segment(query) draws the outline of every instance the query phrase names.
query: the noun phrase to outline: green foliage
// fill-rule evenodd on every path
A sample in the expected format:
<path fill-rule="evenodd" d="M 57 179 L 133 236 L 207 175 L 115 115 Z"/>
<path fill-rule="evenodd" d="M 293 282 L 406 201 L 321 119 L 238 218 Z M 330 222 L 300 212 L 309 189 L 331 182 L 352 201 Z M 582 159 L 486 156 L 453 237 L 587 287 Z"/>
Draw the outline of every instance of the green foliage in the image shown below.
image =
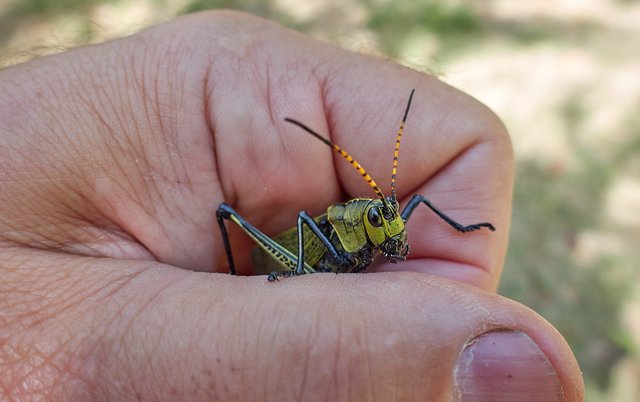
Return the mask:
<path fill-rule="evenodd" d="M 246 12 L 252 14 L 277 21 L 282 24 L 291 28 L 305 31 L 305 26 L 293 21 L 288 14 L 281 11 L 273 5 L 273 1 L 261 0 L 193 0 L 184 8 L 179 13 L 184 14 L 208 10 L 219 9 L 227 9 Z"/>
<path fill-rule="evenodd" d="M 23 0 L 16 3 L 15 7 L 10 12 L 10 14 L 24 16 L 37 16 L 50 15 L 67 11 L 72 11 L 76 12 L 80 10 L 87 9 L 96 5 L 104 3 L 111 3 L 116 0 Z"/>
<path fill-rule="evenodd" d="M 262 15 L 269 14 L 269 2 L 267 1 L 262 2 L 250 0 L 194 0 L 188 4 L 182 12 L 185 13 L 189 13 L 213 9 L 232 9 L 255 13 L 255 14 Z"/>
<path fill-rule="evenodd" d="M 420 28 L 425 28 L 444 38 L 449 35 L 460 35 L 474 33 L 481 27 L 481 21 L 470 10 L 461 6 L 447 6 L 440 2 L 428 1 L 408 1 L 391 1 L 372 9 L 368 22 L 369 27 L 376 31 L 403 28 L 407 29 Z"/>
<path fill-rule="evenodd" d="M 369 28 L 380 34 L 381 42 L 385 51 L 393 55 L 397 55 L 399 45 L 403 43 L 403 39 L 414 32 L 428 32 L 435 36 L 441 43 L 454 44 L 470 38 L 483 30 L 482 20 L 468 8 L 459 5 L 455 6 L 436 1 L 426 0 L 402 0 L 400 1 L 388 1 L 379 5 L 370 5 L 370 12 L 367 24 Z"/>

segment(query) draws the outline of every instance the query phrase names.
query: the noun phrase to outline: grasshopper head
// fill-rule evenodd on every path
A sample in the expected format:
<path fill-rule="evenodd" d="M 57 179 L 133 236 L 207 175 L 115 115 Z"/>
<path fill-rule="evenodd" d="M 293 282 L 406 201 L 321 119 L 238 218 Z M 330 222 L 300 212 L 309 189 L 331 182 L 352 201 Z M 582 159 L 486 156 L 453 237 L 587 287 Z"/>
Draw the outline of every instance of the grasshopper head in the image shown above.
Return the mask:
<path fill-rule="evenodd" d="M 365 228 L 369 239 L 374 246 L 379 249 L 388 260 L 393 263 L 406 259 L 409 249 L 406 239 L 406 232 L 404 223 L 398 211 L 398 202 L 388 197 L 386 207 L 381 200 L 377 199 L 372 200 L 365 209 L 364 220 Z"/>

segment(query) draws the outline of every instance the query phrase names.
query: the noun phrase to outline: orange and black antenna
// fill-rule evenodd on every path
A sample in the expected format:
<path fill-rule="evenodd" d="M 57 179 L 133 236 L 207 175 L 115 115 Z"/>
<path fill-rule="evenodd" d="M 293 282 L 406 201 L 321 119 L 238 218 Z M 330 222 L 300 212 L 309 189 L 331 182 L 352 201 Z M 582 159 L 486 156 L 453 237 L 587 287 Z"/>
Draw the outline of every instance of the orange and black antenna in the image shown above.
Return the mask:
<path fill-rule="evenodd" d="M 385 209 L 389 208 L 388 201 L 376 183 L 359 163 L 348 153 L 340 147 L 314 131 L 307 126 L 300 122 L 290 118 L 285 118 L 285 121 L 296 125 L 315 137 L 336 151 L 350 163 L 362 176 L 367 182 L 376 194 L 382 201 Z"/>
<path fill-rule="evenodd" d="M 412 89 L 402 121 L 398 131 L 396 139 L 394 152 L 392 172 L 391 181 L 391 199 L 396 202 L 396 189 L 395 191 L 396 183 L 396 176 L 397 172 L 398 160 L 400 145 L 404 127 L 411 104 L 415 89 Z"/>

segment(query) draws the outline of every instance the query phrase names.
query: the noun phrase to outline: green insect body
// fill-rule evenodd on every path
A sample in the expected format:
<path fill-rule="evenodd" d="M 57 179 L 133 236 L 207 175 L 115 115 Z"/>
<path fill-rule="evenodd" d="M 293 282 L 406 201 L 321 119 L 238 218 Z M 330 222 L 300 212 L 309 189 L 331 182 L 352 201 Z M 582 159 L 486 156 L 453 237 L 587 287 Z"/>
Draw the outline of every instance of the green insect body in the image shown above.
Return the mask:
<path fill-rule="evenodd" d="M 320 261 L 327 251 L 325 247 L 318 237 L 315 236 L 309 227 L 305 225 L 303 228 L 303 232 L 305 256 L 304 259 L 306 264 L 313 268 Z M 258 246 L 253 249 L 252 258 L 257 274 L 262 274 L 267 275 L 273 272 L 282 270 L 282 263 L 278 260 L 273 258 L 273 255 L 265 248 Z M 298 232 L 297 227 L 294 227 L 273 237 L 272 240 L 285 248 L 296 256 L 298 244 Z M 321 225 L 326 219 L 327 214 L 324 214 L 314 218 L 315 222 Z"/>
<path fill-rule="evenodd" d="M 491 223 L 486 222 L 463 226 L 442 212 L 421 195 L 415 194 L 401 212 L 396 198 L 395 184 L 401 136 L 414 93 L 412 90 L 396 139 L 392 171 L 391 196 L 385 197 L 375 182 L 366 172 L 347 152 L 298 121 L 291 119 L 285 119 L 322 141 L 341 155 L 360 173 L 376 194 L 378 198 L 358 198 L 329 206 L 325 214 L 313 218 L 304 211 L 299 212 L 296 226 L 272 238 L 268 237 L 244 219 L 228 204 L 222 202 L 216 212 L 231 273 L 235 275 L 235 266 L 224 220 L 230 220 L 242 228 L 258 245 L 253 252 L 254 263 L 258 274 L 268 274 L 269 282 L 284 277 L 320 272 L 361 272 L 373 262 L 376 255 L 380 253 L 389 261 L 394 263 L 405 259 L 409 251 L 405 227 L 405 223 L 419 204 L 423 203 L 447 223 L 460 232 L 474 231 L 483 227 L 496 230 Z"/>

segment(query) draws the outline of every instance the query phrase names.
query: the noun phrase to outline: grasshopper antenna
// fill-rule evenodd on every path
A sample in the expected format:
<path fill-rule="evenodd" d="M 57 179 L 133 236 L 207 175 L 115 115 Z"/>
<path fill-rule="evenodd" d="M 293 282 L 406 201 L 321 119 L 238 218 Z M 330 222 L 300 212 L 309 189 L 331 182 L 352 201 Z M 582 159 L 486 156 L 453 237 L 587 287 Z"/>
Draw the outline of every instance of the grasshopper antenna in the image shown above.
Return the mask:
<path fill-rule="evenodd" d="M 393 161 L 391 181 L 391 198 L 395 203 L 396 199 L 396 180 L 398 161 L 399 151 L 404 127 L 408 114 L 411 104 L 415 89 L 412 89 L 402 121 L 397 134 L 395 145 Z"/>
<path fill-rule="evenodd" d="M 314 131 L 299 121 L 289 118 L 285 118 L 284 120 L 301 128 L 321 141 L 337 152 L 343 157 L 358 171 L 380 199 L 382 200 L 385 210 L 390 211 L 390 207 L 386 198 L 376 183 L 360 164 L 348 153 L 340 147 Z"/>

